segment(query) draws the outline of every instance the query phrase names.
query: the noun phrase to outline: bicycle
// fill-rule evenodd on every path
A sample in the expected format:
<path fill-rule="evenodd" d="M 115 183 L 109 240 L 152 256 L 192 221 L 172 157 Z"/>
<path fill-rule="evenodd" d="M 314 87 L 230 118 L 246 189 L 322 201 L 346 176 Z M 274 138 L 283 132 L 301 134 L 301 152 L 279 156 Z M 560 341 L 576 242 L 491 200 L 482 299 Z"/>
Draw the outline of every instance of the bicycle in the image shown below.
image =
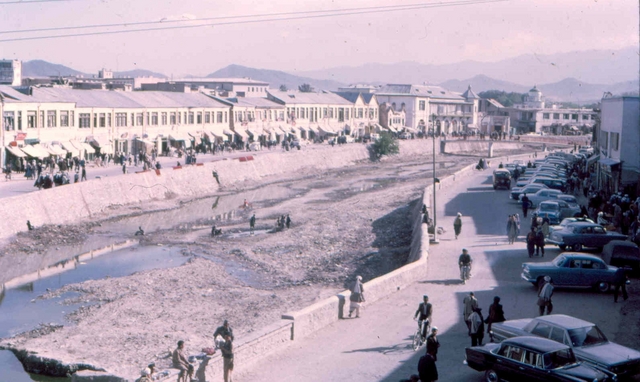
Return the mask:
<path fill-rule="evenodd" d="M 417 320 L 418 324 L 418 327 L 413 337 L 412 346 L 413 350 L 416 351 L 424 344 L 426 343 L 426 336 L 423 336 L 423 333 L 429 333 L 430 328 L 430 324 L 429 320 Z"/>
<path fill-rule="evenodd" d="M 466 281 L 470 279 L 471 273 L 470 274 L 471 268 L 471 266 L 469 265 L 461 265 L 460 268 L 461 279 L 464 285 L 465 283 L 466 285 Z"/>

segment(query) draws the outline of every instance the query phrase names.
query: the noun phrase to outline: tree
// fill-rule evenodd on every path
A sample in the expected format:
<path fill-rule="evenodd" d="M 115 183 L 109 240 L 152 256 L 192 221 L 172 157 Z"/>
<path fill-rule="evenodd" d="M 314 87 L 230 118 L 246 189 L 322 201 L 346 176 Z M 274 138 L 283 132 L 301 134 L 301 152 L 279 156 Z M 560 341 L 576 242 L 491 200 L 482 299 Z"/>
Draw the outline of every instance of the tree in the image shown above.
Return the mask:
<path fill-rule="evenodd" d="M 285 91 L 285 93 L 288 89 L 286 85 L 283 84 L 279 86 L 279 90 L 281 91 Z"/>
<path fill-rule="evenodd" d="M 380 159 L 384 155 L 391 155 L 399 153 L 399 147 L 398 140 L 391 134 L 387 132 L 382 132 L 379 139 L 372 144 L 372 149 L 377 158 Z"/>
<path fill-rule="evenodd" d="M 298 86 L 298 88 L 300 92 L 309 93 L 314 91 L 314 89 L 310 84 L 306 83 L 302 84 L 303 85 Z"/>
<path fill-rule="evenodd" d="M 494 99 L 504 106 L 509 107 L 515 104 L 519 104 L 524 102 L 524 98 L 525 94 L 513 92 L 508 93 L 504 91 L 494 90 L 489 90 L 487 91 L 481 92 L 478 94 L 481 98 L 488 99 Z"/>

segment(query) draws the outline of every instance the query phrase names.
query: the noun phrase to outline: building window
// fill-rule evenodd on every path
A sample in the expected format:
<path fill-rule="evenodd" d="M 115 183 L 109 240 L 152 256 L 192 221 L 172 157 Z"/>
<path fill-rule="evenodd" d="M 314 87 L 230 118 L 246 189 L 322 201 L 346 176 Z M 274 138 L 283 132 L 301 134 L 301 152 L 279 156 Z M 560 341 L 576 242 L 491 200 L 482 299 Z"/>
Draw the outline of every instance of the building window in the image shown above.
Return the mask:
<path fill-rule="evenodd" d="M 122 127 L 127 126 L 127 114 L 125 113 L 116 113 L 115 119 L 116 127 Z"/>
<path fill-rule="evenodd" d="M 600 144 L 601 149 L 606 151 L 608 148 L 608 143 L 609 133 L 606 131 L 601 131 Z"/>
<path fill-rule="evenodd" d="M 543 113 L 543 119 L 548 120 L 550 118 L 550 114 L 548 113 Z"/>
<path fill-rule="evenodd" d="M 170 115 L 170 123 L 171 125 L 175 125 L 177 120 L 176 119 L 176 114 L 175 112 L 171 112 Z"/>
<path fill-rule="evenodd" d="M 80 113 L 79 116 L 79 128 L 90 128 L 91 117 L 90 113 Z"/>
<path fill-rule="evenodd" d="M 47 111 L 47 127 L 52 128 L 50 127 L 55 127 L 57 126 L 56 119 L 56 111 Z"/>
<path fill-rule="evenodd" d="M 177 112 L 177 122 L 178 124 L 182 124 L 182 114 L 181 112 Z"/>
<path fill-rule="evenodd" d="M 142 126 L 144 124 L 144 120 L 143 113 L 137 113 L 136 116 L 136 125 L 138 126 Z"/>
<path fill-rule="evenodd" d="M 419 102 L 419 110 L 422 111 L 426 110 L 426 102 L 427 101 L 421 100 Z"/>
<path fill-rule="evenodd" d="M 112 117 L 111 113 L 107 113 L 107 126 L 110 127 L 112 126 Z"/>
<path fill-rule="evenodd" d="M 560 113 L 554 113 L 553 115 L 553 119 L 556 120 L 560 119 L 559 114 Z"/>
<path fill-rule="evenodd" d="M 578 119 L 578 114 L 572 114 L 571 116 L 572 120 L 573 120 L 577 121 Z"/>
<path fill-rule="evenodd" d="M 611 133 L 611 150 L 619 151 L 619 133 Z"/>
<path fill-rule="evenodd" d="M 36 115 L 36 111 L 27 111 L 27 128 L 36 128 L 37 126 L 36 124 L 37 120 Z"/>
<path fill-rule="evenodd" d="M 163 126 L 167 125 L 167 114 L 166 112 L 162 112 L 161 115 L 161 123 Z"/>
<path fill-rule="evenodd" d="M 569 118 L 569 114 L 565 113 L 564 115 L 563 113 L 563 118 L 564 120 L 568 120 Z"/>
<path fill-rule="evenodd" d="M 205 112 L 205 123 L 208 124 L 211 122 L 211 116 L 209 112 Z"/>
<path fill-rule="evenodd" d="M 196 123 L 198 124 L 202 124 L 202 112 L 198 112 L 197 114 L 197 118 Z"/>
<path fill-rule="evenodd" d="M 223 112 L 220 111 L 216 113 L 216 122 L 218 123 L 222 123 L 223 121 Z"/>
<path fill-rule="evenodd" d="M 70 126 L 73 127 L 75 126 L 75 122 L 74 111 L 70 111 Z"/>
<path fill-rule="evenodd" d="M 594 114 L 592 115 L 591 116 L 591 120 L 594 120 L 595 121 L 597 117 L 598 116 Z"/>
<path fill-rule="evenodd" d="M 60 114 L 60 126 L 63 127 L 68 127 L 69 125 L 69 112 L 67 111 L 61 111 Z"/>
<path fill-rule="evenodd" d="M 12 111 L 5 111 L 3 114 L 4 123 L 6 132 L 7 131 L 11 131 L 15 130 L 15 113 Z"/>
<path fill-rule="evenodd" d="M 151 112 L 151 125 L 156 126 L 158 125 L 158 114 L 157 112 L 153 112 L 152 114 Z"/>

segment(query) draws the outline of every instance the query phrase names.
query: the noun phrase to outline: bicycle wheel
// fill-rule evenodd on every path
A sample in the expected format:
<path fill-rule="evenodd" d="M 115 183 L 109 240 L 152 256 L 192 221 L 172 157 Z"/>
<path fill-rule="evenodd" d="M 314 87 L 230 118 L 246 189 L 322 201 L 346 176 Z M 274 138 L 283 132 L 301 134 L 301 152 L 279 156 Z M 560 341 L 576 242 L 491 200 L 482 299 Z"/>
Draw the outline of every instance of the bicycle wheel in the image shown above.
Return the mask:
<path fill-rule="evenodd" d="M 421 347 L 422 343 L 422 338 L 420 329 L 418 329 L 414 335 L 412 345 L 413 350 L 416 351 Z"/>

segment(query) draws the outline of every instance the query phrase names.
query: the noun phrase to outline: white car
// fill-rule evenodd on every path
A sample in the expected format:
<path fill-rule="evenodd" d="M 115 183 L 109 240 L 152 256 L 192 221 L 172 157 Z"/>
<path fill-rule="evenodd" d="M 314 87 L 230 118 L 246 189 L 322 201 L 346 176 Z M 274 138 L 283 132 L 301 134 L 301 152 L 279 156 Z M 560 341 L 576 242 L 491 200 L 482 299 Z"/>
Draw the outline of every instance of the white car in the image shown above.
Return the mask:
<path fill-rule="evenodd" d="M 541 189 L 532 195 L 527 195 L 529 202 L 529 208 L 535 208 L 543 201 L 549 200 L 556 199 L 557 195 L 562 194 L 562 191 L 553 189 Z M 520 201 L 522 201 L 523 193 L 520 197 Z"/>

